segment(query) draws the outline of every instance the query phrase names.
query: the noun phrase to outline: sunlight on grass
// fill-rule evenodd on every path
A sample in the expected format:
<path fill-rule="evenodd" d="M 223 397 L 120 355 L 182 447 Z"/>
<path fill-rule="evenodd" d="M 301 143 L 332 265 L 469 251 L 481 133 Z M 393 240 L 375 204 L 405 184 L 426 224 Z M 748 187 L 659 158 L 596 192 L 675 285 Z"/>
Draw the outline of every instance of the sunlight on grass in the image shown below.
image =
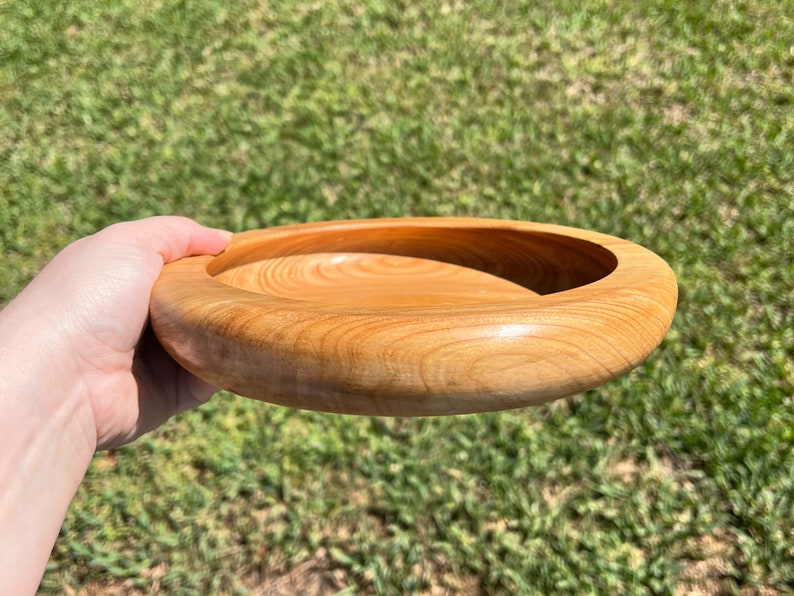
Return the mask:
<path fill-rule="evenodd" d="M 0 59 L 0 304 L 10 300 L 60 246 L 115 221 L 173 212 L 233 230 L 325 219 L 414 215 L 467 215 L 546 221 L 599 230 L 641 243 L 666 258 L 680 279 L 680 312 L 660 349 L 642 367 L 596 391 L 536 409 L 467 417 L 403 420 L 359 418 L 293 411 L 224 394 L 128 447 L 98 455 L 69 513 L 42 585 L 44 594 L 114 587 L 129 593 L 239 593 L 276 585 L 369 593 L 675 592 L 794 589 L 794 317 L 792 246 L 794 242 L 794 2 L 777 2 L 478 2 L 173 2 L 50 3 L 21 0 L 1 8 Z"/>

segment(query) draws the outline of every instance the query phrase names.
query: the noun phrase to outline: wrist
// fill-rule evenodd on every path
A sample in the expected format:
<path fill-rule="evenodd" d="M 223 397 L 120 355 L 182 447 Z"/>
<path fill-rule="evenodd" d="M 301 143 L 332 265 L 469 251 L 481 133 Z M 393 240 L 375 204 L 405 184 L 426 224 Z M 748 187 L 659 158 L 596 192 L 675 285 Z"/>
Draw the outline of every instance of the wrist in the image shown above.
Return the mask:
<path fill-rule="evenodd" d="M 96 437 L 90 405 L 82 394 L 81 383 L 54 327 L 48 323 L 45 312 L 32 316 L 12 302 L 0 315 L 0 486 L 0 576 L 11 593 L 34 593 L 67 509 L 89 465 L 96 446 Z"/>
<path fill-rule="evenodd" d="M 96 448 L 96 429 L 85 382 L 78 369 L 79 361 L 69 339 L 73 334 L 75 323 L 64 304 L 69 304 L 68 297 L 50 295 L 37 278 L 15 299 L 0 311 L 0 366 L 4 372 L 0 379 L 0 401 L 5 407 L 0 424 L 8 423 L 7 414 L 14 413 L 21 417 L 19 423 L 39 429 L 55 429 L 59 435 L 67 435 L 80 453 L 74 453 L 90 460 Z"/>

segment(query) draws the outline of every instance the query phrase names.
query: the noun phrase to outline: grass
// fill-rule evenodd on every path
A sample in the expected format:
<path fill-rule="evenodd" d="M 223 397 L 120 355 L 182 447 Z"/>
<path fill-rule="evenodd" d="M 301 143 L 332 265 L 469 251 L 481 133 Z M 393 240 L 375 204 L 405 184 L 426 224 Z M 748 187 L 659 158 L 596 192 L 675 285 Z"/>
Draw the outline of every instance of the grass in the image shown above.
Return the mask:
<path fill-rule="evenodd" d="M 97 455 L 66 520 L 41 587 L 42 593 L 263 593 L 268 589 L 363 592 L 548 593 L 721 591 L 764 594 L 794 590 L 794 263 L 794 4 L 789 0 L 514 2 L 252 1 L 50 3 L 21 0 L 0 5 L 0 304 L 10 299 L 61 246 L 115 221 L 174 212 L 234 230 L 324 219 L 412 215 L 470 215 L 555 222 L 603 231 L 642 243 L 669 261 L 680 281 L 680 309 L 667 339 L 642 367 L 597 390 L 537 409 L 476 416 L 411 420 L 358 418 L 288 410 L 222 394 L 200 410 L 185 414 L 133 445 Z"/>

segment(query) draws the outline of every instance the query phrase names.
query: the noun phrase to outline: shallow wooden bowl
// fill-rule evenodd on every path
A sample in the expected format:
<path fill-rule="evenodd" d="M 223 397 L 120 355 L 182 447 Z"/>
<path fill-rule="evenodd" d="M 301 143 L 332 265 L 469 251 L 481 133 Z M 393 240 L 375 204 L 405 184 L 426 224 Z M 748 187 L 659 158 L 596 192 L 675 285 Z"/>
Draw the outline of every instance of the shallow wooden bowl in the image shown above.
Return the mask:
<path fill-rule="evenodd" d="M 662 341 L 676 309 L 677 287 L 673 273 L 661 258 L 632 242 L 594 232 L 547 224 L 464 218 L 405 218 L 330 222 L 279 227 L 236 234 L 227 250 L 219 255 L 186 258 L 166 266 L 153 291 L 150 310 L 152 327 L 163 346 L 181 365 L 208 382 L 241 395 L 291 407 L 350 414 L 406 416 L 459 414 L 507 409 L 537 404 L 599 386 L 638 365 Z"/>

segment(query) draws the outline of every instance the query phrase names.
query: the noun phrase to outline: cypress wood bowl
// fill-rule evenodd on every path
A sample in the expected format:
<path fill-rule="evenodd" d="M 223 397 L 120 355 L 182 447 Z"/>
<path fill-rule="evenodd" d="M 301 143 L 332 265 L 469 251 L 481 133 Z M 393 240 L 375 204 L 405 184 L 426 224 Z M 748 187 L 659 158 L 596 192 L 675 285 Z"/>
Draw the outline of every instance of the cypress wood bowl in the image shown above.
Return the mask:
<path fill-rule="evenodd" d="M 469 218 L 403 218 L 341 221 L 293 225 L 238 233 L 221 255 L 189 257 L 165 266 L 151 296 L 150 321 L 158 340 L 176 361 L 203 380 L 241 395 L 285 406 L 346 414 L 402 416 L 445 415 L 501 410 L 533 405 L 594 388 L 621 375 L 638 365 L 658 346 L 672 322 L 677 302 L 677 282 L 666 262 L 650 251 L 629 241 L 590 231 L 548 224 Z"/>

